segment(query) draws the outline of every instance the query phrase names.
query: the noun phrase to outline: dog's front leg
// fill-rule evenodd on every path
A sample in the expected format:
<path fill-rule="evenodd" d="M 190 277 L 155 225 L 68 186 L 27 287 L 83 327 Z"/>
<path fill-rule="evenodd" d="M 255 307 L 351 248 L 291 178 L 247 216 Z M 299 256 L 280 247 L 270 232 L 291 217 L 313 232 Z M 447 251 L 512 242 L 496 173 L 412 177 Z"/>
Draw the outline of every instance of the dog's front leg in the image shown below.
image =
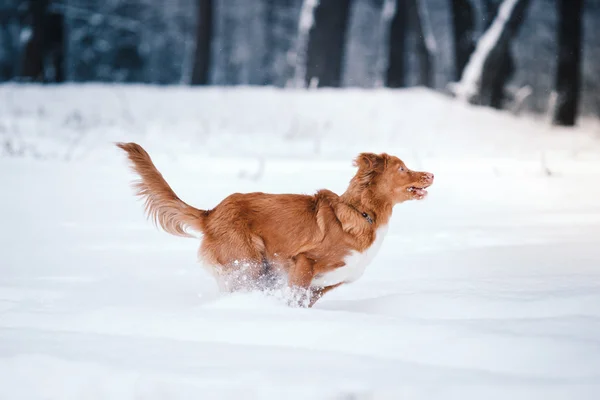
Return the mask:
<path fill-rule="evenodd" d="M 337 284 L 326 287 L 313 289 L 311 293 L 311 298 L 308 307 L 312 307 L 323 295 L 331 290 L 336 288 L 340 286 L 343 282 Z"/>
<path fill-rule="evenodd" d="M 294 302 L 297 306 L 306 307 L 310 306 L 311 298 L 311 291 L 310 287 L 314 274 L 314 261 L 310 259 L 303 254 L 300 254 L 293 258 L 293 263 L 288 274 L 288 285 L 292 291 Z"/>

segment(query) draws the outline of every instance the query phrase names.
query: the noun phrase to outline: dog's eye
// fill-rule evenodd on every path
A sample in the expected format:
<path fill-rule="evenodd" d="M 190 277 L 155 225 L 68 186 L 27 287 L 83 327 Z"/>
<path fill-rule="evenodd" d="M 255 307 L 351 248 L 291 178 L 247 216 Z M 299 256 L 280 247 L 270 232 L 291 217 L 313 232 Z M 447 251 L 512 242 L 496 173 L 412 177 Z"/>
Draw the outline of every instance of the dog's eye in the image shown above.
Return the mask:
<path fill-rule="evenodd" d="M 400 172 L 404 172 L 405 170 L 405 168 L 403 167 L 401 167 L 397 170 Z"/>

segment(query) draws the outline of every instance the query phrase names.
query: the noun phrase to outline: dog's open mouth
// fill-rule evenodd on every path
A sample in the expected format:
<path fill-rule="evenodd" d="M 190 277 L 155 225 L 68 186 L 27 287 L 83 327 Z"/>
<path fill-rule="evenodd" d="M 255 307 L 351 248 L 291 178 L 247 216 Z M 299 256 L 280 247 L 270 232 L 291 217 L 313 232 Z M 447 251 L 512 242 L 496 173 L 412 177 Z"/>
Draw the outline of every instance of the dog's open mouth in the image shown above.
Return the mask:
<path fill-rule="evenodd" d="M 410 186 L 407 190 L 415 196 L 413 197 L 421 198 L 425 197 L 428 193 L 426 189 L 426 188 L 430 186 L 428 185 L 421 187 L 414 186 Z"/>

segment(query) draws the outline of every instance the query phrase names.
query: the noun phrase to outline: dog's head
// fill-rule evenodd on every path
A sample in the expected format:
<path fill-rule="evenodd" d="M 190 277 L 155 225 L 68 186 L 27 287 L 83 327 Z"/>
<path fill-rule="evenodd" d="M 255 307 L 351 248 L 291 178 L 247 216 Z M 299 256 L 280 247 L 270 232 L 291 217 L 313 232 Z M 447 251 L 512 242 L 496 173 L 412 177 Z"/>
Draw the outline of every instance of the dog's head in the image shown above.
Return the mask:
<path fill-rule="evenodd" d="M 389 200 L 392 204 L 396 204 L 409 200 L 422 200 L 427 194 L 426 188 L 433 184 L 434 176 L 432 173 L 424 172 L 419 172 L 411 170 L 397 157 L 386 154 L 362 153 L 355 159 L 355 166 L 359 167 L 355 177 L 364 189 L 369 189 L 378 195 Z"/>

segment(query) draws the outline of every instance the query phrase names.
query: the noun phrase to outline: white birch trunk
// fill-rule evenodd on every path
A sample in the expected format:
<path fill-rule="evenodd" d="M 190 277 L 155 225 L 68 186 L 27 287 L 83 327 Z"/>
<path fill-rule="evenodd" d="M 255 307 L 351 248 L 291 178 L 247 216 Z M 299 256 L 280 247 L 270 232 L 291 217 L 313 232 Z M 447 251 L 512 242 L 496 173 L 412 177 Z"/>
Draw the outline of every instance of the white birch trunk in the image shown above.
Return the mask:
<path fill-rule="evenodd" d="M 288 55 L 294 71 L 292 79 L 288 82 L 288 86 L 300 88 L 306 88 L 306 71 L 307 55 L 309 36 L 310 31 L 314 23 L 314 10 L 318 5 L 320 0 L 304 0 L 301 9 L 298 27 L 298 34 L 295 49 Z"/>
<path fill-rule="evenodd" d="M 429 12 L 426 0 L 416 0 L 417 4 L 417 10 L 421 23 L 424 36 L 424 41 L 428 52 L 432 57 L 437 51 L 437 43 L 434 35 Z"/>
<path fill-rule="evenodd" d="M 389 39 L 391 22 L 396 11 L 396 0 L 385 0 L 382 7 L 381 18 L 379 25 L 380 29 L 380 39 L 376 62 L 376 69 L 375 67 L 376 74 L 374 86 L 378 88 L 384 86 L 385 76 L 389 61 L 388 57 Z"/>
<path fill-rule="evenodd" d="M 509 42 L 512 37 L 516 18 L 521 14 L 529 2 L 529 0 L 505 0 L 500 6 L 496 18 L 477 43 L 475 50 L 471 56 L 463 72 L 460 82 L 453 85 L 451 89 L 458 99 L 473 103 L 481 103 L 487 89 L 485 81 L 487 69 L 491 69 L 495 68 L 493 60 L 501 48 Z"/>

